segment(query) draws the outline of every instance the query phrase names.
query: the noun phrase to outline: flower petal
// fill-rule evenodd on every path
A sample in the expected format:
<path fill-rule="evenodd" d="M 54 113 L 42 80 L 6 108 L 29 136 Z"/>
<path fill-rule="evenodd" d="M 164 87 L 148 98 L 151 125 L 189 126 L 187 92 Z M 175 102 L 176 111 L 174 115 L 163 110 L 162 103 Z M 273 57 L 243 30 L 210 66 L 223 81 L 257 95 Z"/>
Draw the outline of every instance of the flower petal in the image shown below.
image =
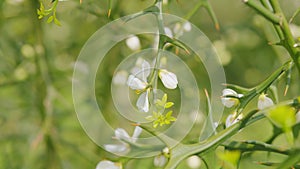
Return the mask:
<path fill-rule="evenodd" d="M 122 166 L 107 160 L 102 160 L 104 161 L 101 161 L 97 164 L 96 169 L 122 169 Z"/>
<path fill-rule="evenodd" d="M 183 29 L 187 32 L 191 31 L 192 27 L 190 22 L 185 22 L 183 26 Z"/>
<path fill-rule="evenodd" d="M 164 69 L 163 69 L 159 71 L 159 76 L 162 82 L 166 88 L 170 89 L 174 89 L 176 88 L 178 83 L 177 76 L 175 74 Z"/>
<path fill-rule="evenodd" d="M 146 88 L 147 87 L 147 83 L 144 82 L 137 78 L 132 75 L 131 75 L 128 77 L 127 84 L 131 89 L 136 90 L 142 90 Z"/>
<path fill-rule="evenodd" d="M 150 74 L 150 65 L 147 61 L 143 60 L 141 67 L 142 67 L 141 72 L 142 77 L 140 78 L 145 82 L 147 82 L 147 78 Z"/>
<path fill-rule="evenodd" d="M 230 98 L 225 96 L 232 96 L 237 97 L 239 98 L 244 96 L 241 94 L 237 94 L 234 90 L 230 89 L 226 88 L 228 89 L 224 89 L 222 92 L 222 96 L 221 100 L 223 105 L 229 108 L 233 107 L 235 105 L 239 102 L 239 100 L 235 98 Z"/>
<path fill-rule="evenodd" d="M 273 106 L 274 104 L 271 98 L 267 97 L 266 94 L 261 94 L 259 97 L 257 107 L 258 105 L 258 109 L 260 110 Z"/>
<path fill-rule="evenodd" d="M 231 114 L 227 117 L 225 125 L 226 127 L 227 128 L 231 126 L 239 121 L 243 118 L 243 115 L 241 114 L 236 118 L 235 119 L 235 114 Z"/>
<path fill-rule="evenodd" d="M 126 71 L 122 70 L 116 73 L 115 74 L 113 78 L 113 83 L 117 85 L 125 85 L 126 83 L 127 78 L 128 74 Z"/>
<path fill-rule="evenodd" d="M 122 154 L 126 154 L 130 151 L 130 147 L 126 144 L 106 144 L 105 146 L 104 144 L 104 149 L 109 152 L 114 153 Z"/>
<path fill-rule="evenodd" d="M 137 138 L 138 138 L 142 131 L 142 128 L 138 126 L 136 126 L 134 132 L 132 136 L 132 142 L 136 142 Z"/>
<path fill-rule="evenodd" d="M 173 34 L 170 28 L 166 27 L 164 29 L 165 33 L 168 37 L 173 38 Z"/>
<path fill-rule="evenodd" d="M 130 138 L 129 134 L 122 128 L 117 128 L 115 131 L 115 137 L 118 139 L 123 140 L 121 139 L 127 140 L 131 139 Z"/>
<path fill-rule="evenodd" d="M 140 49 L 141 47 L 140 41 L 138 37 L 136 36 L 132 36 L 126 39 L 126 44 L 131 50 L 135 51 Z"/>
<path fill-rule="evenodd" d="M 147 90 L 147 91 L 141 94 L 138 99 L 136 105 L 138 107 L 139 111 L 146 112 L 150 111 L 149 110 L 149 105 L 148 94 L 149 90 Z"/>
<path fill-rule="evenodd" d="M 166 164 L 167 160 L 167 158 L 163 155 L 159 155 L 155 157 L 154 160 L 154 165 L 157 167 L 162 167 Z"/>

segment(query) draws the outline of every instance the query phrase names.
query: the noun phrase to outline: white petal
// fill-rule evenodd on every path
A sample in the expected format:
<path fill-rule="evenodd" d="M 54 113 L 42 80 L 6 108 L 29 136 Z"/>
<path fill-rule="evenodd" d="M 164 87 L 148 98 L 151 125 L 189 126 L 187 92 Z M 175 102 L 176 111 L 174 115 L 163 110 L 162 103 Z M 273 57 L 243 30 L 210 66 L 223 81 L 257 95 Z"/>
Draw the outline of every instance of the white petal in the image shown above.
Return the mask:
<path fill-rule="evenodd" d="M 126 44 L 131 50 L 135 51 L 140 49 L 141 47 L 140 41 L 138 37 L 136 36 L 132 36 L 127 39 L 126 40 Z"/>
<path fill-rule="evenodd" d="M 162 167 L 166 164 L 167 160 L 167 158 L 163 155 L 159 155 L 155 157 L 154 160 L 154 165 L 157 167 Z"/>
<path fill-rule="evenodd" d="M 113 79 L 113 83 L 117 85 L 122 85 L 126 84 L 126 82 L 128 74 L 126 71 L 123 70 L 118 72 L 114 75 Z"/>
<path fill-rule="evenodd" d="M 144 112 L 148 112 L 149 110 L 149 106 L 148 93 L 148 89 L 147 91 L 141 94 L 138 99 L 136 105 L 140 111 Z"/>
<path fill-rule="evenodd" d="M 128 77 L 127 84 L 131 89 L 136 90 L 142 90 L 146 88 L 147 87 L 147 83 L 144 82 L 137 78 L 132 75 L 131 75 Z"/>
<path fill-rule="evenodd" d="M 191 23 L 189 22 L 185 22 L 183 26 L 183 29 L 187 32 L 191 31 L 192 27 L 191 28 Z"/>
<path fill-rule="evenodd" d="M 267 97 L 265 94 L 261 94 L 259 97 L 257 107 L 258 105 L 258 109 L 260 110 L 273 106 L 274 104 L 271 98 Z"/>
<path fill-rule="evenodd" d="M 148 81 L 147 80 L 147 78 L 150 74 L 150 65 L 147 61 L 143 60 L 142 65 L 142 70 L 141 68 L 142 73 L 141 71 L 142 76 L 143 77 L 141 77 L 144 82 Z"/>
<path fill-rule="evenodd" d="M 131 139 L 130 138 L 129 134 L 122 128 L 117 128 L 115 131 L 115 137 L 118 139 L 123 140 L 121 139 L 127 140 Z"/>
<path fill-rule="evenodd" d="M 104 161 L 101 161 L 97 164 L 96 169 L 121 169 L 122 167 L 121 166 L 116 164 L 112 162 L 107 160 L 102 160 Z"/>
<path fill-rule="evenodd" d="M 230 89 L 224 89 L 222 92 L 222 96 L 221 100 L 223 105 L 229 108 L 234 106 L 235 105 L 239 102 L 239 100 L 235 98 L 230 98 L 225 96 L 232 96 L 239 97 L 239 98 L 243 96 L 242 94 L 237 94 L 234 90 Z"/>
<path fill-rule="evenodd" d="M 166 27 L 164 29 L 165 33 L 168 37 L 173 38 L 173 34 L 170 28 Z"/>
<path fill-rule="evenodd" d="M 182 27 L 181 23 L 176 23 L 173 29 L 174 34 L 178 36 L 177 37 L 182 35 L 183 33 Z"/>
<path fill-rule="evenodd" d="M 238 97 L 237 91 L 236 93 L 234 90 L 226 88 L 226 90 L 225 88 L 222 92 L 222 96 L 234 96 Z"/>
<path fill-rule="evenodd" d="M 243 118 L 243 115 L 241 114 L 236 118 L 235 119 L 235 115 L 231 114 L 227 117 L 225 125 L 226 127 L 227 128 L 231 126 L 239 121 Z"/>
<path fill-rule="evenodd" d="M 162 82 L 166 88 L 170 89 L 174 89 L 176 88 L 178 83 L 177 76 L 173 73 L 163 69 L 159 71 L 159 76 Z"/>
<path fill-rule="evenodd" d="M 137 138 L 138 138 L 142 131 L 142 128 L 138 126 L 136 126 L 134 132 L 132 136 L 132 141 L 135 142 L 136 142 Z"/>
<path fill-rule="evenodd" d="M 168 4 L 168 0 L 163 0 L 163 4 L 166 5 Z"/>
<path fill-rule="evenodd" d="M 108 144 L 104 145 L 105 150 L 112 153 L 124 154 L 128 153 L 130 149 L 129 150 L 129 146 L 126 144 Z"/>

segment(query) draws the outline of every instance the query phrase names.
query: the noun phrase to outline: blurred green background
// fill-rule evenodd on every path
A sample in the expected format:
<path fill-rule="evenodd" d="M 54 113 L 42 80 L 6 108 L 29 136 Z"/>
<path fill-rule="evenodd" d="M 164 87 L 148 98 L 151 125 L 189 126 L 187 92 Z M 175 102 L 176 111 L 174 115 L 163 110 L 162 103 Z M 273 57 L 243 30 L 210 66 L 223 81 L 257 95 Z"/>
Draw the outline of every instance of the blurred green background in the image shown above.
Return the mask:
<path fill-rule="evenodd" d="M 62 27 L 52 24 L 47 24 L 45 19 L 39 20 L 36 13 L 40 3 L 36 0 L 0 0 L 0 169 L 51 169 L 62 168 L 67 169 L 82 168 L 94 168 L 99 161 L 107 158 L 118 159 L 103 150 L 91 141 L 80 126 L 73 107 L 71 86 L 73 69 L 74 64 L 81 49 L 90 36 L 102 26 L 119 17 L 135 13 L 151 5 L 153 0 L 114 0 L 111 17 L 107 19 L 107 0 L 83 0 L 82 4 L 74 0 L 59 1 L 57 15 Z M 253 87 L 267 77 L 290 57 L 282 48 L 269 46 L 267 42 L 276 42 L 277 38 L 270 24 L 238 0 L 210 0 L 221 26 L 220 32 L 216 30 L 206 10 L 201 9 L 189 20 L 202 30 L 210 39 L 215 46 L 223 63 L 228 82 L 248 87 Z M 98 101 L 105 105 L 111 105 L 110 99 L 106 99 L 109 94 L 110 84 L 114 69 L 131 51 L 126 47 L 125 43 L 121 43 L 116 48 L 107 62 L 101 69 L 107 73 L 105 77 L 97 78 L 96 84 L 99 84 L 97 92 Z M 269 122 L 266 120 L 255 124 L 238 134 L 235 138 L 241 140 L 247 139 L 264 141 L 271 136 L 271 127 Z M 198 0 L 174 0 L 164 7 L 165 12 L 182 17 L 195 6 Z M 264 153 L 247 154 L 241 164 L 241 169 L 252 168 L 265 168 L 254 162 L 265 160 L 269 157 L 280 161 L 282 156 Z M 292 77 L 292 84 L 287 96 L 283 96 L 284 88 L 284 81 L 278 82 L 278 91 L 281 101 L 299 95 L 299 77 L 295 72 Z M 282 0 L 282 5 L 288 19 L 300 5 L 300 1 L 294 0 Z M 153 168 L 153 159 L 143 159 L 131 160 L 126 168 Z M 292 27 L 296 37 L 300 32 L 300 16 L 297 16 Z M 286 141 L 281 137 L 275 142 L 282 146 L 286 146 Z M 150 44 L 146 40 L 142 40 L 143 48 Z M 186 163 L 182 163 L 179 168 L 190 168 Z M 50 5 L 50 1 L 43 1 L 47 9 Z M 196 76 L 197 80 L 201 81 L 202 76 Z M 249 105 L 253 107 L 257 104 L 253 102 Z M 108 110 L 109 113 L 109 106 L 105 106 Z"/>

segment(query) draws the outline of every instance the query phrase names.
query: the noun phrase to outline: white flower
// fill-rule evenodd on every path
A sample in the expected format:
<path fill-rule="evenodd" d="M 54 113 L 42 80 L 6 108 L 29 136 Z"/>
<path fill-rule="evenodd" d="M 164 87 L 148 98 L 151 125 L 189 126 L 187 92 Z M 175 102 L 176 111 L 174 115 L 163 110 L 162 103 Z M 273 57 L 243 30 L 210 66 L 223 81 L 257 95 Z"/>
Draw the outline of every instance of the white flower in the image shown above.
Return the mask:
<path fill-rule="evenodd" d="M 130 151 L 130 147 L 128 143 L 124 142 L 125 141 L 129 142 L 134 143 L 138 140 L 137 139 L 141 133 L 142 132 L 142 128 L 138 126 L 136 126 L 133 134 L 131 138 L 128 133 L 122 128 L 117 128 L 115 131 L 115 138 L 120 141 L 120 144 L 108 144 L 104 145 L 105 150 L 112 153 L 122 154 L 126 154 Z"/>
<path fill-rule="evenodd" d="M 166 5 L 168 4 L 168 0 L 163 0 L 163 4 Z"/>
<path fill-rule="evenodd" d="M 237 98 L 239 98 L 243 97 L 243 94 L 239 94 L 234 91 L 235 90 L 230 89 L 226 88 L 228 89 L 224 89 L 222 92 L 222 96 L 221 100 L 223 105 L 229 108 L 239 103 L 239 100 Z M 230 96 L 237 97 L 235 98 L 231 98 L 226 96 Z"/>
<path fill-rule="evenodd" d="M 148 112 L 149 110 L 149 98 L 148 100 L 150 90 L 148 89 L 147 91 L 142 93 L 139 97 L 137 101 L 136 105 L 140 111 L 144 112 Z"/>
<path fill-rule="evenodd" d="M 176 23 L 173 29 L 173 31 L 175 35 L 175 37 L 177 37 L 182 36 L 184 32 L 188 32 L 191 31 L 192 27 L 190 22 L 186 22 L 184 23 Z"/>
<path fill-rule="evenodd" d="M 104 145 L 104 149 L 109 152 L 112 153 L 123 154 L 127 154 L 130 150 L 130 148 L 128 144 L 122 142 L 119 144 L 108 144 Z"/>
<path fill-rule="evenodd" d="M 136 36 L 132 36 L 126 39 L 126 44 L 131 50 L 135 51 L 140 49 L 141 47 L 140 41 L 138 37 Z"/>
<path fill-rule="evenodd" d="M 170 28 L 166 27 L 164 27 L 164 29 L 165 33 L 168 37 L 173 38 L 173 34 Z"/>
<path fill-rule="evenodd" d="M 190 22 L 185 22 L 183 26 L 183 29 L 187 32 L 191 31 L 192 27 Z"/>
<path fill-rule="evenodd" d="M 154 165 L 157 167 L 162 167 L 166 164 L 167 160 L 167 158 L 163 155 L 161 154 L 155 157 L 154 158 Z"/>
<path fill-rule="evenodd" d="M 227 128 L 231 126 L 239 121 L 243 118 L 243 116 L 241 113 L 236 119 L 236 112 L 233 114 L 231 114 L 227 117 L 225 125 L 226 127 Z"/>
<path fill-rule="evenodd" d="M 102 160 L 104 161 L 101 161 L 97 164 L 96 169 L 122 169 L 122 165 L 119 163 L 114 163 L 110 161 L 106 160 Z"/>
<path fill-rule="evenodd" d="M 177 76 L 175 74 L 164 69 L 161 69 L 159 72 L 159 76 L 164 86 L 169 89 L 174 89 L 176 88 L 178 83 Z"/>
<path fill-rule="evenodd" d="M 258 104 L 257 105 L 259 110 L 260 110 L 273 106 L 274 104 L 271 98 L 267 97 L 266 94 L 264 94 L 264 93 L 260 95 L 258 100 Z"/>
<path fill-rule="evenodd" d="M 116 73 L 115 74 L 113 78 L 113 83 L 117 85 L 122 85 L 126 84 L 127 76 L 128 78 L 128 73 L 126 71 L 122 70 Z"/>
<path fill-rule="evenodd" d="M 129 75 L 127 82 L 127 84 L 131 89 L 136 90 L 142 90 L 146 88 L 148 84 L 146 84 L 148 83 L 141 80 L 138 78 L 137 78 L 133 75 Z"/>
<path fill-rule="evenodd" d="M 147 88 L 148 84 L 147 79 L 150 74 L 150 64 L 146 61 L 143 59 L 138 58 L 136 62 L 136 66 L 130 71 L 135 75 L 129 75 L 129 77 L 127 81 L 128 86 L 132 89 L 134 90 L 138 90 L 143 91 L 139 97 L 137 101 L 136 106 L 138 107 L 139 111 L 146 112 L 150 111 L 149 110 L 149 98 L 148 100 L 150 90 L 148 88 L 145 92 L 144 90 Z"/>
<path fill-rule="evenodd" d="M 201 165 L 201 160 L 198 156 L 194 155 L 192 156 L 187 159 L 187 163 L 190 168 L 195 169 L 200 167 Z"/>

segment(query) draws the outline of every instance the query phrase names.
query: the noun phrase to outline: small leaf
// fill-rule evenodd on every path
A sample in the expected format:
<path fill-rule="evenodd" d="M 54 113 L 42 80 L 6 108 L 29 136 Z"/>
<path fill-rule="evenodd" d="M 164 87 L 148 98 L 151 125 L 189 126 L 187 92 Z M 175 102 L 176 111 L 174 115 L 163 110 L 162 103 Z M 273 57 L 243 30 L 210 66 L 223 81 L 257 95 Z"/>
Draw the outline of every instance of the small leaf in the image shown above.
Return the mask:
<path fill-rule="evenodd" d="M 296 110 L 292 107 L 288 106 L 280 106 L 270 111 L 268 114 L 269 119 L 276 125 L 281 128 L 285 131 L 288 130 L 296 123 L 296 119 L 295 114 Z"/>
<path fill-rule="evenodd" d="M 47 23 L 51 23 L 53 20 L 54 18 L 55 17 L 51 16 L 47 19 Z"/>
<path fill-rule="evenodd" d="M 240 151 L 230 151 L 226 150 L 223 152 L 218 153 L 218 157 L 222 160 L 233 166 L 235 169 L 238 165 L 239 159 L 240 159 L 241 153 Z"/>
<path fill-rule="evenodd" d="M 56 18 L 54 18 L 54 22 L 56 25 L 61 26 L 61 25 L 60 21 Z"/>
<path fill-rule="evenodd" d="M 162 96 L 162 102 L 165 104 L 167 101 L 167 94 L 164 94 L 163 98 Z"/>
<path fill-rule="evenodd" d="M 175 104 L 172 102 L 167 102 L 164 107 L 166 108 L 170 108 Z"/>

